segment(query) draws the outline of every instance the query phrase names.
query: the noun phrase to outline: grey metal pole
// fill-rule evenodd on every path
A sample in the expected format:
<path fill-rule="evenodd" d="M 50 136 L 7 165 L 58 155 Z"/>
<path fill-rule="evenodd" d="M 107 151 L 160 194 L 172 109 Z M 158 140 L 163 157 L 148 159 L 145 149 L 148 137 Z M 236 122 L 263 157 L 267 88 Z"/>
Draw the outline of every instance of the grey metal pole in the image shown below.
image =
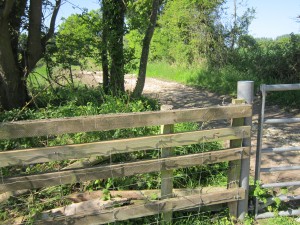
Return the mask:
<path fill-rule="evenodd" d="M 263 126 L 265 118 L 264 112 L 265 112 L 266 93 L 265 88 L 266 85 L 262 84 L 260 87 L 261 95 L 261 100 L 260 111 L 258 121 L 257 140 L 256 154 L 255 171 L 255 180 L 254 178 L 255 185 L 260 179 L 261 159 L 262 142 L 263 132 Z M 255 217 L 257 217 L 259 209 L 259 202 L 258 198 L 255 198 Z"/>
<path fill-rule="evenodd" d="M 248 211 L 248 203 L 249 185 L 250 163 L 250 157 L 246 159 L 242 159 L 241 164 L 240 186 L 246 190 L 246 192 L 245 199 L 238 202 L 238 219 L 243 221 Z M 253 105 L 254 95 L 254 81 L 238 81 L 237 88 L 237 98 L 243 99 L 245 100 L 247 104 L 249 104 Z M 251 147 L 251 138 L 247 138 L 243 140 L 243 146 L 247 146 Z M 252 117 L 247 117 L 249 118 L 245 118 L 245 125 L 253 126 L 252 125 Z"/>

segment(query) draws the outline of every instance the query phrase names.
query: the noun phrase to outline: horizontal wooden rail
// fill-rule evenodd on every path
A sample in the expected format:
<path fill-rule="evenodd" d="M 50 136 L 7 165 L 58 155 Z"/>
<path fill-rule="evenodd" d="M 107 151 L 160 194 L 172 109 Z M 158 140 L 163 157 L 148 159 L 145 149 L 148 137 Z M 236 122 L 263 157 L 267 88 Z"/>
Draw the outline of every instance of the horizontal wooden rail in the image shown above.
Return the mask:
<path fill-rule="evenodd" d="M 99 131 L 126 128 L 150 126 L 179 123 L 184 122 L 209 121 L 213 120 L 246 117 L 250 117 L 251 115 L 252 105 L 231 105 L 229 106 L 223 106 L 195 109 L 184 109 L 164 111 L 133 113 L 113 114 L 84 117 L 61 118 L 57 119 L 34 120 L 30 121 L 5 122 L 0 124 L 0 139 L 11 139 L 15 138 L 28 137 L 52 135 L 81 132 Z"/>
<path fill-rule="evenodd" d="M 132 205 L 103 209 L 99 208 L 101 204 L 99 204 L 100 200 L 96 199 L 80 203 L 76 203 L 65 207 L 44 212 L 40 216 L 40 220 L 35 221 L 35 224 L 58 224 L 60 220 L 65 224 L 79 225 L 86 224 L 104 224 L 112 222 L 120 221 L 147 216 L 156 215 L 168 211 L 176 211 L 185 210 L 196 207 L 213 205 L 240 200 L 245 198 L 245 189 L 241 188 L 234 189 L 228 189 L 218 193 L 200 194 L 154 201 L 139 205 Z"/>
<path fill-rule="evenodd" d="M 161 189 L 148 189 L 144 190 L 110 190 L 109 194 L 110 194 L 111 198 L 128 198 L 132 200 L 143 200 L 150 201 L 148 200 L 154 197 L 152 196 L 157 196 L 158 199 L 161 199 Z M 204 187 L 200 186 L 200 187 L 194 189 L 192 188 L 184 189 L 186 188 L 177 189 L 173 189 L 173 197 L 181 197 L 191 195 L 198 195 L 224 191 L 228 189 L 229 188 L 218 186 L 216 187 L 212 186 Z M 98 190 L 94 191 L 90 191 L 75 193 L 73 193 L 67 196 L 64 197 L 74 203 L 77 203 L 91 200 L 96 199 L 102 199 L 105 197 L 105 193 L 101 190 Z"/>
<path fill-rule="evenodd" d="M 0 167 L 31 164 L 54 161 L 58 160 L 75 159 L 83 158 L 95 155 L 104 156 L 109 156 L 110 154 L 131 152 L 135 151 L 169 147 L 181 146 L 206 142 L 240 139 L 250 137 L 250 126 L 243 126 L 241 127 L 235 127 L 218 129 L 198 131 L 181 133 L 160 135 L 145 137 L 133 138 L 99 142 L 82 144 L 39 148 L 19 150 L 0 152 Z"/>
<path fill-rule="evenodd" d="M 210 164 L 235 160 L 240 159 L 249 158 L 250 147 L 242 147 L 231 149 L 207 152 L 195 154 L 158 159 L 116 164 L 112 165 L 99 166 L 90 168 L 54 172 L 41 174 L 24 176 L 4 178 L 1 180 L 0 187 L 0 193 L 24 189 L 31 189 L 57 185 L 74 183 L 98 179 L 104 179 L 112 177 L 122 177 L 145 173 L 156 172 L 163 170 L 167 170 L 190 167 L 192 166 Z"/>

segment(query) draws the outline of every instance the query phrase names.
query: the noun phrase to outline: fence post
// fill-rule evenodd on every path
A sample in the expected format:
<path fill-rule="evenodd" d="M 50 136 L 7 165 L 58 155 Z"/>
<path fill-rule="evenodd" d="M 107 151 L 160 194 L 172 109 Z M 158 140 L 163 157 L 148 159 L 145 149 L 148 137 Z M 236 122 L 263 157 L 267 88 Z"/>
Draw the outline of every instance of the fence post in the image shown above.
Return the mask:
<path fill-rule="evenodd" d="M 246 190 L 245 200 L 238 201 L 238 219 L 243 221 L 248 211 L 248 205 L 249 185 L 250 163 L 250 155 L 249 158 L 243 159 L 242 158 L 241 163 L 240 186 Z M 253 105 L 254 95 L 254 81 L 238 81 L 237 93 L 237 97 L 241 99 L 244 99 L 247 104 L 249 104 Z M 252 137 L 243 139 L 243 146 L 251 147 L 251 138 Z M 249 118 L 245 118 L 244 124 L 250 126 L 252 126 L 252 117 L 247 117 Z"/>
<path fill-rule="evenodd" d="M 240 183 L 241 169 L 241 160 L 235 160 L 233 161 L 229 161 L 228 179 L 228 183 L 227 188 L 238 188 Z M 228 203 L 229 213 L 232 217 L 237 218 L 238 218 L 238 201 L 233 201 L 235 202 L 230 202 Z M 243 126 L 245 122 L 243 118 L 233 118 L 231 121 L 231 125 L 232 127 Z M 235 140 L 231 140 L 230 143 L 230 148 L 237 148 L 242 146 L 242 139 L 237 139 Z M 246 103 L 244 99 L 232 99 L 232 104 L 237 105 Z"/>
<path fill-rule="evenodd" d="M 164 170 L 162 171 L 161 172 L 161 199 L 164 199 L 172 197 L 173 193 L 173 170 Z M 174 124 L 169 124 L 165 125 L 161 125 L 161 133 L 163 134 L 167 134 L 174 133 Z M 162 148 L 161 151 L 161 156 L 162 158 L 167 157 L 174 155 L 174 148 Z M 172 221 L 172 211 L 168 211 L 170 212 L 164 212 L 163 215 L 163 220 L 167 223 L 171 223 Z M 173 109 L 171 105 L 162 105 L 161 107 L 161 111 L 165 111 Z"/>

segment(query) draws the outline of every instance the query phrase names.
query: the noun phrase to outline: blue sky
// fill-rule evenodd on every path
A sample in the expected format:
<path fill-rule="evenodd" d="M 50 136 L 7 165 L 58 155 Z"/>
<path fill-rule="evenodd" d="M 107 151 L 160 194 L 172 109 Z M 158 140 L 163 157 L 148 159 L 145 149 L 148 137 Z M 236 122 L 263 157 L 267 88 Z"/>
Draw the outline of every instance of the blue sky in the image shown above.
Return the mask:
<path fill-rule="evenodd" d="M 244 3 L 247 3 L 248 7 L 253 7 L 256 11 L 255 18 L 252 23 L 249 29 L 249 33 L 255 37 L 264 37 L 275 38 L 280 35 L 294 33 L 300 33 L 300 19 L 297 23 L 296 18 L 300 13 L 300 0 L 244 0 Z M 99 8 L 99 0 L 67 0 L 76 6 L 84 7 L 90 10 Z M 61 17 L 66 17 L 75 12 L 80 12 L 80 10 L 73 7 L 70 3 L 66 3 L 66 4 L 62 6 L 58 19 Z M 227 4 L 229 8 L 229 15 L 231 9 L 233 5 L 234 0 L 228 0 Z"/>
<path fill-rule="evenodd" d="M 249 30 L 250 34 L 256 37 L 270 37 L 274 38 L 280 35 L 285 34 L 289 34 L 293 32 L 296 33 L 300 33 L 300 19 L 298 23 L 296 18 L 300 13 L 300 0 L 248 0 L 248 6 L 253 7 L 256 11 L 256 16 L 255 14 L 256 19 L 254 19 L 251 25 Z"/>

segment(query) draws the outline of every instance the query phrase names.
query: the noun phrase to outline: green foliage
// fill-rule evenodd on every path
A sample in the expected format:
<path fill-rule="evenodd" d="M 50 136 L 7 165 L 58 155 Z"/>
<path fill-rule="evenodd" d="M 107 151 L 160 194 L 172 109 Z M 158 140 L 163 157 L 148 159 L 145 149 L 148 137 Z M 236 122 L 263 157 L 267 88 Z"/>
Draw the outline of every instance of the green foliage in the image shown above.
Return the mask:
<path fill-rule="evenodd" d="M 289 224 L 290 219 L 283 219 L 278 216 L 278 212 L 283 210 L 287 210 L 291 208 L 292 207 L 288 205 L 288 203 L 281 201 L 279 197 L 277 197 L 277 192 L 271 189 L 262 188 L 259 181 L 255 184 L 255 188 L 253 194 L 261 203 L 267 206 L 266 209 L 266 210 L 270 212 L 274 212 L 275 216 L 275 218 L 271 219 L 271 221 L 276 221 L 276 218 L 279 220 L 287 222 L 282 224 Z M 287 190 L 286 188 L 282 188 L 280 192 L 283 194 L 287 192 Z"/>
<path fill-rule="evenodd" d="M 272 225 L 276 224 L 281 225 L 297 225 L 300 223 L 296 221 L 295 218 L 291 217 L 284 217 L 276 216 L 276 217 L 268 219 L 262 220 L 259 221 L 261 225 Z"/>
<path fill-rule="evenodd" d="M 272 196 L 269 191 L 268 189 L 264 188 L 261 187 L 260 182 L 256 182 L 254 192 L 254 196 L 264 203 L 265 204 L 267 203 L 267 199 Z"/>
<path fill-rule="evenodd" d="M 229 63 L 231 66 L 237 73 L 246 75 L 252 78 L 252 80 L 256 81 L 257 85 L 263 83 L 270 84 L 293 83 L 298 83 L 300 75 L 300 63 L 299 59 L 300 51 L 300 35 L 291 34 L 278 38 L 274 40 L 270 39 L 255 39 L 249 36 L 242 37 L 240 41 L 241 42 L 240 46 L 230 58 Z M 270 93 L 271 100 L 276 103 L 292 107 L 297 107 L 299 104 L 300 91 L 293 91 L 291 92 Z"/>
<path fill-rule="evenodd" d="M 177 0 L 175 1 L 167 1 L 164 7 L 164 10 L 158 21 L 158 28 L 155 32 L 151 49 L 152 52 L 151 57 L 152 60 L 164 60 L 170 63 L 191 64 L 197 63 L 202 61 L 206 54 L 210 51 L 209 46 L 214 44 L 217 40 L 213 37 L 212 33 L 215 27 L 215 23 L 218 17 L 218 7 L 225 1 L 219 0 L 210 1 L 198 0 L 194 1 L 184 0 Z"/>
<path fill-rule="evenodd" d="M 119 98 L 104 95 L 99 88 L 94 88 L 78 87 L 78 89 L 71 88 L 58 88 L 41 91 L 36 100 L 37 109 L 14 110 L 1 113 L 1 121 L 40 119 L 86 115 L 96 115 L 104 113 L 127 112 L 138 112 L 148 110 L 154 110 L 158 109 L 157 102 L 146 99 L 137 99 L 133 101 L 127 96 Z M 106 200 L 110 199 L 110 190 L 122 190 L 155 189 L 160 188 L 161 182 L 160 173 L 150 173 L 148 174 L 140 174 L 135 176 L 91 181 L 84 184 L 72 184 L 35 190 L 28 195 L 26 194 L 16 198 L 10 198 L 7 202 L 0 204 L 0 218 L 2 221 L 14 215 L 24 215 L 29 218 L 28 223 L 34 222 L 34 219 L 38 216 L 39 212 L 64 205 L 69 203 L 65 196 L 75 191 L 81 190 L 102 190 Z M 88 142 L 118 138 L 133 137 L 157 134 L 159 131 L 158 127 L 150 127 L 146 128 L 122 129 L 104 132 L 95 132 L 71 134 L 67 134 L 55 136 L 31 138 L 25 138 L 0 142 L 1 150 L 5 150 L 46 146 L 83 143 Z M 175 187 L 188 187 L 192 188 L 205 185 L 213 185 L 220 184 L 220 177 L 225 180 L 224 172 L 227 168 L 227 164 L 221 164 L 213 166 L 193 167 L 189 169 L 180 169 L 174 171 L 175 179 Z M 1 170 L 4 177 L 16 174 L 34 174 L 49 171 L 58 171 L 68 166 L 72 162 L 68 160 L 31 165 L 29 166 L 6 167 Z M 101 163 L 109 163 L 124 162 L 142 159 L 156 159 L 160 157 L 160 153 L 159 149 L 122 154 L 115 154 Z M 175 148 L 176 155 L 182 155 L 220 149 L 220 143 L 212 143 L 208 144 L 200 143 L 201 144 Z M 199 123 L 185 123 L 175 125 L 176 132 L 182 132 L 199 129 Z M 38 93 L 41 90 L 31 90 Z M 153 199 L 157 199 L 157 196 L 152 196 Z M 29 205 L 23 203 L 30 201 Z"/>
<path fill-rule="evenodd" d="M 299 79 L 300 67 L 300 63 L 298 59 L 298 55 L 300 55 L 300 35 L 291 34 L 290 36 L 286 37 L 279 38 L 275 40 L 270 40 L 266 39 L 256 40 L 246 37 L 243 39 L 247 44 L 244 43 L 233 58 L 231 60 L 231 64 L 240 71 L 243 71 L 254 75 L 267 82 L 284 82 L 291 83 L 295 82 Z"/>
<path fill-rule="evenodd" d="M 54 56 L 57 63 L 61 63 L 63 67 L 71 65 L 81 65 L 81 61 L 88 57 L 94 57 L 99 56 L 98 47 L 101 43 L 100 38 L 98 34 L 102 24 L 101 19 L 101 14 L 99 10 L 97 11 L 90 11 L 89 13 L 79 14 L 74 14 L 65 19 L 63 23 L 59 26 L 58 33 L 56 37 L 55 41 L 57 48 L 57 52 Z"/>
<path fill-rule="evenodd" d="M 50 79 L 58 80 L 58 75 L 62 75 L 67 80 L 73 83 L 73 73 L 74 67 L 84 71 L 88 66 L 88 61 L 94 60 L 99 62 L 101 41 L 100 32 L 102 24 L 101 14 L 100 9 L 96 11 L 84 12 L 81 14 L 73 14 L 63 21 L 60 25 L 57 33 L 47 48 L 47 53 L 45 57 L 45 61 L 47 65 L 47 70 Z M 62 69 L 69 76 L 65 76 L 58 68 Z"/>
<path fill-rule="evenodd" d="M 164 80 L 170 80 L 178 82 L 187 84 L 189 80 L 194 78 L 195 76 L 196 78 L 198 71 L 202 68 L 199 66 L 200 67 L 193 66 L 195 67 L 188 67 L 180 65 L 174 65 L 176 64 L 171 65 L 165 62 L 156 62 L 154 63 L 149 63 L 148 67 L 147 68 L 147 75 L 151 77 L 158 78 Z"/>
<path fill-rule="evenodd" d="M 138 112 L 148 110 L 157 110 L 158 106 L 156 101 L 143 98 L 132 100 L 127 96 L 117 98 L 115 97 L 102 95 L 100 88 L 90 89 L 86 89 L 86 87 L 81 87 L 77 90 L 71 88 L 63 88 L 50 89 L 42 92 L 36 100 L 37 109 L 30 109 L 6 111 L 0 114 L 0 120 L 4 121 L 53 118 L 86 115 L 96 115 L 105 113 L 128 112 Z M 115 182 L 112 178 L 105 181 L 100 180 L 92 181 L 92 186 L 87 182 L 86 187 L 79 184 L 72 184 L 35 190 L 28 195 L 26 194 L 16 198 L 11 198 L 6 202 L 0 204 L 0 222 L 12 217 L 23 215 L 29 218 L 27 222 L 32 223 L 39 212 L 65 205 L 70 203 L 67 199 L 63 197 L 79 189 L 94 190 L 103 189 L 105 193 L 106 199 L 109 199 L 109 192 Z M 14 149 L 71 144 L 82 143 L 116 138 L 148 135 L 159 132 L 157 127 L 149 128 L 122 129 L 104 132 L 96 132 L 69 134 L 48 137 L 24 138 L 13 140 L 6 140 L 0 141 L 0 148 L 2 151 Z M 72 162 L 65 160 L 26 166 L 22 166 L 6 167 L 1 169 L 1 173 L 4 177 L 16 174 L 34 174 L 49 171 L 56 171 L 66 167 Z M 124 154 L 120 156 L 116 155 L 111 158 L 111 163 L 118 162 L 125 158 L 134 159 L 134 154 Z M 32 90 L 37 92 L 40 90 Z M 143 179 L 147 180 L 147 176 Z M 128 180 L 128 184 L 132 181 Z M 152 184 L 150 179 L 148 182 Z"/>
<path fill-rule="evenodd" d="M 209 66 L 207 66 L 203 63 L 197 66 L 195 65 L 189 67 L 177 65 L 171 65 L 167 63 L 159 62 L 161 63 L 150 63 L 147 72 L 148 76 L 165 80 L 175 81 L 181 83 L 196 87 L 197 88 L 203 88 L 217 93 L 222 94 L 236 95 L 236 87 L 237 81 L 242 80 L 251 80 L 255 81 L 255 85 L 258 87 L 261 82 L 258 78 L 253 75 L 244 72 L 240 72 L 232 66 L 226 66 L 222 68 L 216 68 Z"/>
<path fill-rule="evenodd" d="M 93 88 L 79 87 L 78 89 L 57 87 L 56 89 L 48 89 L 40 92 L 40 94 L 35 101 L 37 109 L 27 108 L 29 109 L 23 110 L 17 109 L 9 111 L 5 111 L 0 114 L 0 121 L 13 121 L 24 120 L 41 119 L 93 115 L 122 112 L 138 112 L 148 110 L 157 110 L 158 106 L 156 101 L 143 98 L 132 101 L 128 96 L 123 96 L 122 98 L 118 98 L 104 95 L 100 88 Z M 147 132 L 156 130 L 152 128 L 137 128 L 132 130 L 126 129 L 104 132 L 97 132 L 70 134 L 59 135 L 55 138 L 40 137 L 36 138 L 24 138 L 13 140 L 6 140 L 0 141 L 0 149 L 6 150 L 20 148 L 24 148 L 46 146 L 51 146 L 59 144 L 81 143 L 114 138 L 138 135 L 139 136 Z M 40 90 L 33 90 L 34 93 Z"/>

